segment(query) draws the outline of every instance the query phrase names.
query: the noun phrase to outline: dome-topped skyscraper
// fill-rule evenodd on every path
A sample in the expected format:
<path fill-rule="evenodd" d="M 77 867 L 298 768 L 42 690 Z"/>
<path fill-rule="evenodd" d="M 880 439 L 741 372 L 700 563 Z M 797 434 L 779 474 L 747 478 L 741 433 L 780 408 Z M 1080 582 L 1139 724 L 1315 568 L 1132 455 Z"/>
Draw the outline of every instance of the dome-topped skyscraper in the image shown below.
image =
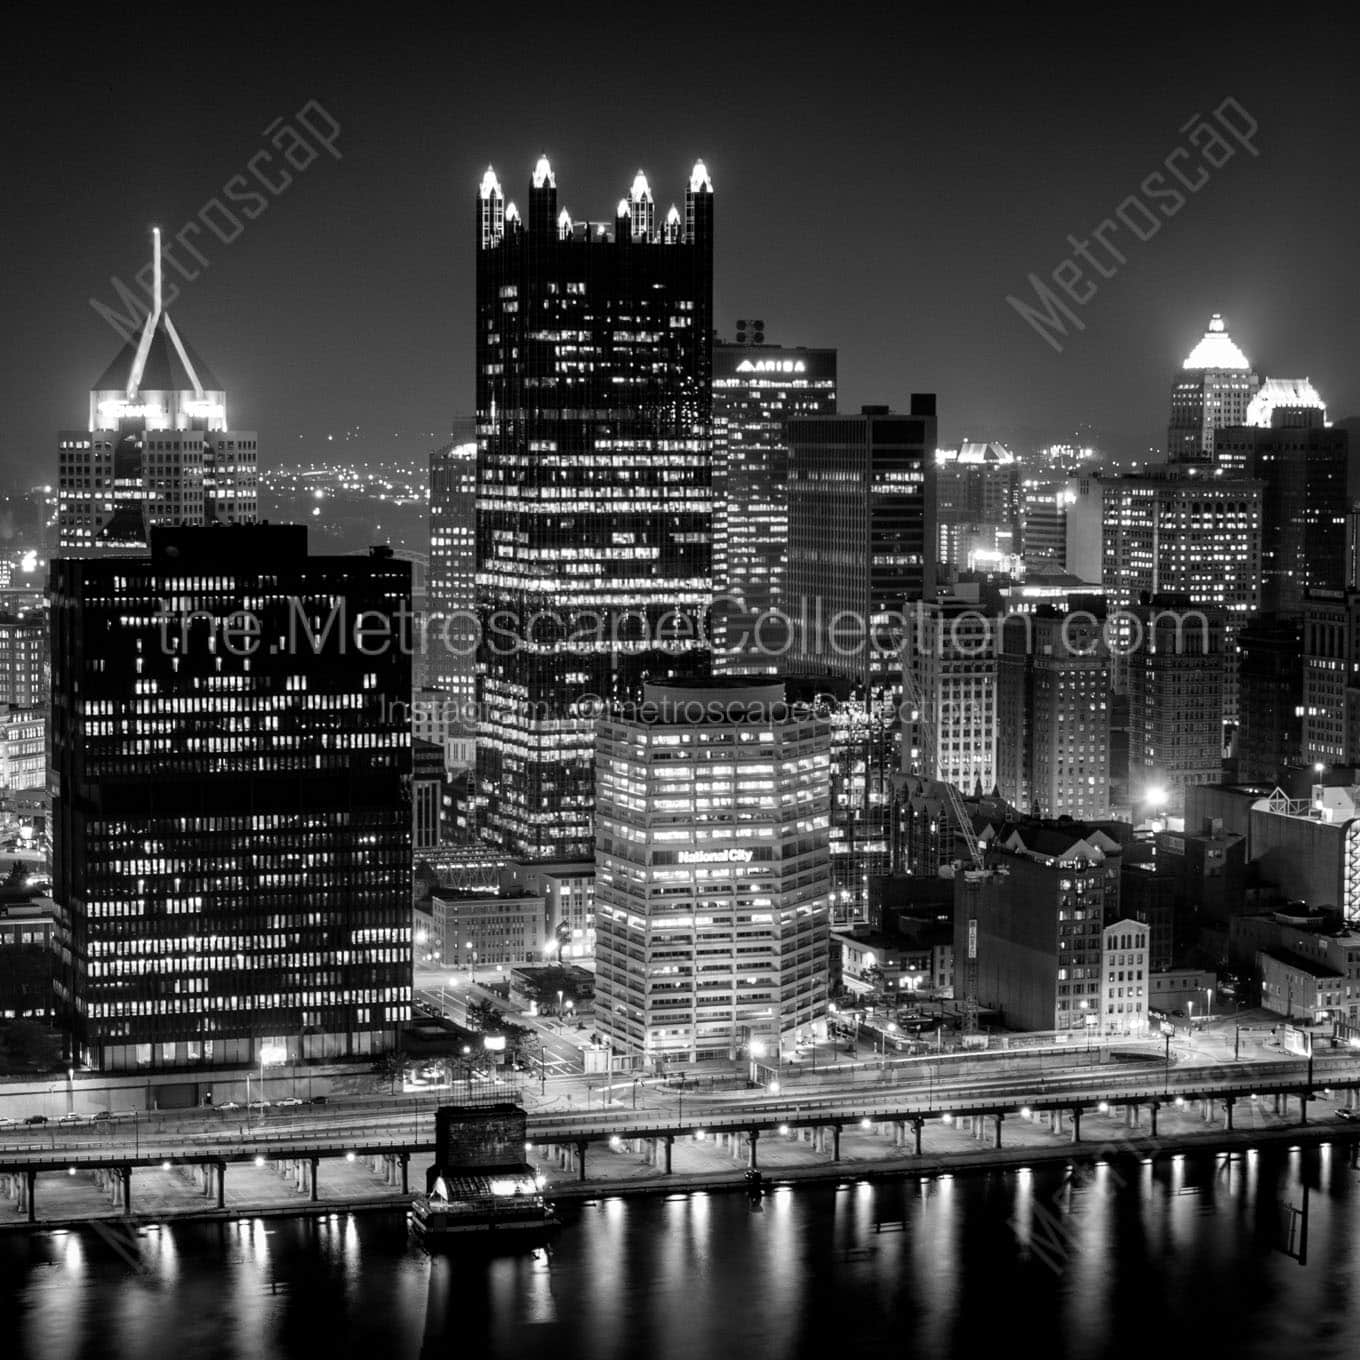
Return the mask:
<path fill-rule="evenodd" d="M 1173 382 L 1167 448 L 1169 462 L 1195 462 L 1213 459 L 1215 433 L 1219 428 L 1246 424 L 1248 405 L 1261 384 L 1246 355 L 1230 337 L 1223 315 L 1215 313 L 1210 319 L 1208 328 L 1183 362 L 1182 370 Z"/>

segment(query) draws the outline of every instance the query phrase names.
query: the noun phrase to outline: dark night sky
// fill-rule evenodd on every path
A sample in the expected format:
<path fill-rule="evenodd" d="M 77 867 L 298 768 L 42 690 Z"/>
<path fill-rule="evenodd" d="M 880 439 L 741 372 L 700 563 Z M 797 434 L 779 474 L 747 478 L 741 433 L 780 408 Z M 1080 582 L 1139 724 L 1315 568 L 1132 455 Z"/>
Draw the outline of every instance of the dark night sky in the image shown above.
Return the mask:
<path fill-rule="evenodd" d="M 171 313 L 228 387 L 233 426 L 259 429 L 266 463 L 321 451 L 326 434 L 362 425 L 364 451 L 418 453 L 472 401 L 472 193 L 488 160 L 520 199 L 536 154 L 548 150 L 561 199 L 577 218 L 607 218 L 641 164 L 662 207 L 680 196 L 694 155 L 705 156 L 717 190 L 719 330 L 738 316 L 764 316 L 773 340 L 840 347 L 843 405 L 904 400 L 912 389 L 939 392 L 943 439 L 997 437 L 1025 444 L 1089 425 L 1114 453 L 1162 442 L 1171 373 L 1217 309 L 1264 376 L 1312 376 L 1337 417 L 1360 412 L 1357 114 L 1354 17 L 1257 22 L 1239 11 L 1141 7 L 995 19 L 965 5 L 927 19 L 904 4 L 617 5 L 366 7 L 363 23 L 295 7 L 283 18 L 212 6 L 212 24 L 140 8 L 104 31 L 65 15 L 50 31 L 9 32 L 3 72 L 4 258 L 0 393 L 7 415 L 6 468 L 26 481 L 51 479 L 57 429 L 84 424 L 88 388 L 121 344 L 88 299 L 115 300 L 111 275 L 130 281 L 146 257 L 149 224 L 178 229 L 265 145 L 264 128 L 315 98 L 341 123 L 338 162 L 323 154 L 229 244 L 200 238 L 208 264 Z M 1180 126 L 1231 95 L 1259 121 L 1257 159 L 1241 150 L 1147 243 L 1119 234 L 1127 260 L 1078 313 L 1087 327 L 1055 354 L 1004 301 L 1069 255 L 1068 232 L 1084 236 L 1186 139 Z"/>

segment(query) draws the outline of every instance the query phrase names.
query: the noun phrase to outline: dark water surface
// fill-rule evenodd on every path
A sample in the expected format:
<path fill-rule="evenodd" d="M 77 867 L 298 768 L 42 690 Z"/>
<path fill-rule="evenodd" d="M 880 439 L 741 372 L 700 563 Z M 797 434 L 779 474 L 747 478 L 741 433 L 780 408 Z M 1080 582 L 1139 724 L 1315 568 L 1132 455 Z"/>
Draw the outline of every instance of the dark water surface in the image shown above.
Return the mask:
<path fill-rule="evenodd" d="M 271 1360 L 275 1357 L 546 1357 L 550 1360 L 830 1357 L 1097 1357 L 1173 1355 L 1353 1357 L 1360 1352 L 1360 1181 L 1348 1143 L 1113 1164 L 1086 1172 L 1051 1169 L 776 1190 L 754 1212 L 740 1192 L 568 1205 L 555 1251 L 466 1263 L 430 1258 L 411 1243 L 400 1218 L 382 1214 L 141 1229 L 133 1238 L 89 1232 L 0 1237 L 0 1355 L 40 1359 Z"/>

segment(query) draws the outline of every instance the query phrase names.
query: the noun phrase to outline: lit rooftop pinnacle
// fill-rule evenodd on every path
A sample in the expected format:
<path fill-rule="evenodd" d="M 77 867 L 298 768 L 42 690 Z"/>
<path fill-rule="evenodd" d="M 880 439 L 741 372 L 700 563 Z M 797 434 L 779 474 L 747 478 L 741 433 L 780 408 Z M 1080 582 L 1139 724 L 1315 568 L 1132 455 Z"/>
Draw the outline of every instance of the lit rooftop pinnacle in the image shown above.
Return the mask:
<path fill-rule="evenodd" d="M 638 170 L 630 190 L 630 199 L 635 202 L 652 202 L 652 194 L 644 171 Z"/>
<path fill-rule="evenodd" d="M 482 200 L 487 200 L 493 197 L 502 197 L 502 191 L 497 177 L 492 167 L 489 165 L 480 183 L 479 193 Z"/>
<path fill-rule="evenodd" d="M 713 187 L 703 159 L 698 159 L 695 163 L 691 173 L 689 188 L 691 193 L 706 192 L 713 192 Z"/>
<path fill-rule="evenodd" d="M 1318 391 L 1308 378 L 1296 379 L 1279 379 L 1267 377 L 1247 407 L 1246 424 L 1250 426 L 1269 428 L 1272 423 L 1272 416 L 1275 408 L 1311 408 L 1321 410 L 1326 423 L 1326 406 Z"/>
<path fill-rule="evenodd" d="M 533 187 L 537 189 L 546 185 L 555 188 L 555 177 L 546 154 L 542 154 L 538 159 L 533 173 L 532 180 Z"/>
<path fill-rule="evenodd" d="M 1251 367 L 1249 360 L 1228 335 L 1223 317 L 1219 314 L 1214 314 L 1204 335 L 1185 360 L 1182 367 L 1186 370 L 1234 370 L 1249 371 Z"/>

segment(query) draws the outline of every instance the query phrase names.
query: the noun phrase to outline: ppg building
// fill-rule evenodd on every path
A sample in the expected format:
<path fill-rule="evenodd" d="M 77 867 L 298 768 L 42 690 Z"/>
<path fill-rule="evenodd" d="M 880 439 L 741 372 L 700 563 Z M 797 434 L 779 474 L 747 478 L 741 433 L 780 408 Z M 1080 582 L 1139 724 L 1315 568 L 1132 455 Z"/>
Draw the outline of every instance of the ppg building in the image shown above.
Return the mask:
<path fill-rule="evenodd" d="M 488 169 L 476 197 L 477 299 L 477 598 L 481 625 L 477 784 L 482 836 L 521 860 L 581 860 L 593 854 L 593 756 L 596 703 L 638 698 L 642 680 L 708 661 L 702 626 L 711 595 L 711 334 L 714 195 L 704 163 L 695 164 L 679 205 L 661 209 L 640 171 L 609 222 L 576 221 L 558 203 L 555 177 L 545 156 L 534 170 L 523 215 Z"/>

